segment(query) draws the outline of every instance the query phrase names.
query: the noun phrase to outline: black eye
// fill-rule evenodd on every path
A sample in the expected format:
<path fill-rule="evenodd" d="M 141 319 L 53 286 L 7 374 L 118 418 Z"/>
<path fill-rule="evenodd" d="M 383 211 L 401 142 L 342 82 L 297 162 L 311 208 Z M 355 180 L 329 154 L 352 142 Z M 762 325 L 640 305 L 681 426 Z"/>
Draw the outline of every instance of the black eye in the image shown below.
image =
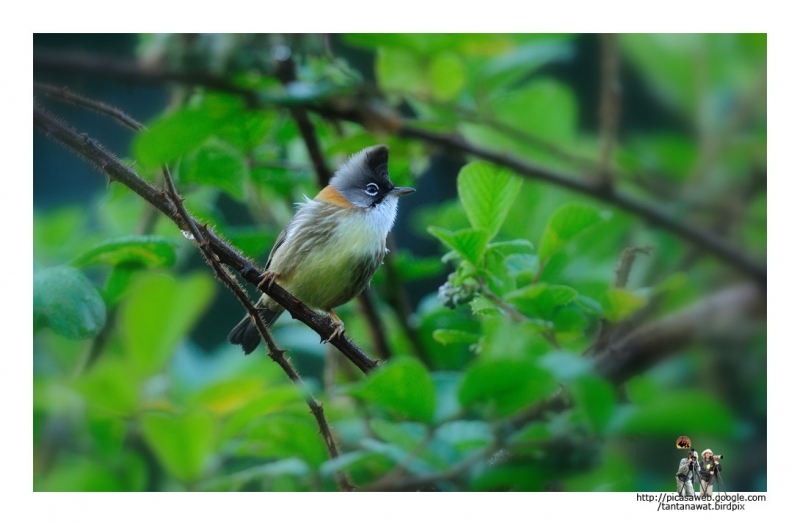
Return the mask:
<path fill-rule="evenodd" d="M 379 189 L 376 183 L 369 183 L 366 187 L 365 191 L 368 195 L 373 196 L 377 195 Z"/>

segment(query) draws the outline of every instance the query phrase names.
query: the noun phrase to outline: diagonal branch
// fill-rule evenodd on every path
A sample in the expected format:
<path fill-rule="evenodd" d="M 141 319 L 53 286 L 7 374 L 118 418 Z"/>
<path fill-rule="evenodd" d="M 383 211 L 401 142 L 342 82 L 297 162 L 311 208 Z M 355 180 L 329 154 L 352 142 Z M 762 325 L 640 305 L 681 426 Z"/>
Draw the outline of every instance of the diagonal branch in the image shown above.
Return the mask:
<path fill-rule="evenodd" d="M 256 307 L 251 302 L 247 294 L 229 272 L 222 266 L 211 248 L 206 235 L 208 231 L 206 226 L 199 227 L 189 214 L 183 204 L 183 200 L 178 194 L 168 169 L 165 165 L 162 170 L 168 197 L 177 210 L 178 214 L 189 227 L 194 241 L 207 263 L 213 268 L 216 278 L 224 283 L 243 305 L 248 312 L 262 338 L 266 342 L 269 357 L 281 367 L 292 382 L 298 385 L 303 392 L 307 403 L 316 420 L 330 457 L 336 459 L 340 454 L 329 424 L 324 414 L 322 404 L 317 400 L 296 370 L 285 355 L 286 351 L 279 349 L 270 334 Z M 345 475 L 337 473 L 336 480 L 340 489 L 344 491 L 350 491 L 354 488 Z"/>
<path fill-rule="evenodd" d="M 190 227 L 177 212 L 175 206 L 165 193 L 157 189 L 144 180 L 132 169 L 126 166 L 87 135 L 78 133 L 34 104 L 34 125 L 49 136 L 55 139 L 79 155 L 108 176 L 110 180 L 120 182 L 131 189 L 178 225 L 184 231 L 189 231 Z M 333 333 L 332 320 L 327 316 L 323 316 L 314 311 L 276 284 L 268 288 L 266 284 L 259 290 L 267 294 L 289 311 L 293 318 L 299 319 L 319 334 L 322 340 L 329 339 Z M 245 280 L 258 287 L 262 279 L 262 273 L 247 259 L 210 230 L 206 234 L 209 245 L 220 261 L 240 273 Z M 366 373 L 377 367 L 378 363 L 365 354 L 361 349 L 345 336 L 340 336 L 330 342 L 361 370 Z M 195 219 L 190 218 L 196 227 L 201 226 Z"/>

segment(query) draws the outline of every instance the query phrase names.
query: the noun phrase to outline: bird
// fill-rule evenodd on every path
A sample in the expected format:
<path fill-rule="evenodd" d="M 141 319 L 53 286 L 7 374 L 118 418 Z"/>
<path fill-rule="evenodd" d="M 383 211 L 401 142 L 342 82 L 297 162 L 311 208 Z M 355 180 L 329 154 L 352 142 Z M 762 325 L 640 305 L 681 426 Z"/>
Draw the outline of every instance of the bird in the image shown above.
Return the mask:
<path fill-rule="evenodd" d="M 414 192 L 415 188 L 395 186 L 390 179 L 388 169 L 389 148 L 385 145 L 374 145 L 355 153 L 337 169 L 327 185 L 315 197 L 300 204 L 296 213 L 278 237 L 269 255 L 260 286 L 277 283 L 309 307 L 330 313 L 334 330 L 328 342 L 344 333 L 344 325 L 333 309 L 346 303 L 366 288 L 388 252 L 386 245 L 386 238 L 396 219 L 399 197 Z M 250 354 L 260 343 L 261 338 L 249 314 L 230 331 L 228 341 L 233 344 L 241 345 L 245 354 Z M 256 305 L 266 325 L 271 326 L 285 309 L 267 295 L 263 294 Z"/>

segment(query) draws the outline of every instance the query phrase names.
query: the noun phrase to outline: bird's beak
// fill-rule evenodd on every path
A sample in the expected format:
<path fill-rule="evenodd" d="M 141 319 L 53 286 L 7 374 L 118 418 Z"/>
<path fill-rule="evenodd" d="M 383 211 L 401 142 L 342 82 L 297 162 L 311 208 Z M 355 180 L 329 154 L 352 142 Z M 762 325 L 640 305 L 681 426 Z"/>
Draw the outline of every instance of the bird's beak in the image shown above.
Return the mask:
<path fill-rule="evenodd" d="M 406 187 L 395 187 L 390 191 L 390 195 L 397 196 L 402 196 L 416 191 L 415 190 L 414 188 Z"/>

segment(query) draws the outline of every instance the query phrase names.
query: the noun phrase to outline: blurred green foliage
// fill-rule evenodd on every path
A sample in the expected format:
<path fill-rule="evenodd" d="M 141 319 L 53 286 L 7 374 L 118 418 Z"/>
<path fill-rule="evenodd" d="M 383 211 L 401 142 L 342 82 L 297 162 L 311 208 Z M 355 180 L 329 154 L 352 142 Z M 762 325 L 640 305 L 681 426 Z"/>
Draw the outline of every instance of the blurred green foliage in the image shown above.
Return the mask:
<path fill-rule="evenodd" d="M 411 241 L 376 275 L 373 289 L 393 358 L 365 378 L 342 360 L 326 359 L 314 333 L 295 321 L 283 320 L 273 328 L 279 343 L 294 357 L 316 397 L 320 397 L 343 454 L 331 459 L 301 393 L 264 354 L 246 357 L 222 340 L 229 327 L 208 313 L 225 292 L 175 225 L 151 211 L 135 194 L 115 183 L 100 198 L 78 205 L 34 212 L 34 489 L 39 491 L 244 490 L 336 490 L 335 473 L 345 473 L 361 488 L 383 481 L 428 476 L 435 480 L 414 488 L 449 490 L 674 490 L 674 473 L 681 455 L 671 447 L 678 435 L 690 435 L 697 446 L 725 450 L 729 490 L 765 490 L 766 418 L 766 332 L 757 320 L 726 338 L 700 338 L 693 347 L 619 386 L 596 374 L 586 351 L 606 329 L 668 316 L 738 279 L 733 271 L 672 235 L 652 228 L 637 217 L 547 183 L 523 179 L 488 162 L 466 159 L 456 181 L 458 201 L 429 202 L 400 219 L 440 246 L 440 254 L 416 253 Z M 172 104 L 133 140 L 130 156 L 140 174 L 158 184 L 155 168 L 169 162 L 190 211 L 260 263 L 301 199 L 319 190 L 303 139 L 290 114 L 269 102 L 318 101 L 355 92 L 368 76 L 347 63 L 354 47 L 370 54 L 379 90 L 426 128 L 462 134 L 470 142 L 585 178 L 598 157 L 598 133 L 581 115 L 596 111 L 558 71 L 588 49 L 599 55 L 597 38 L 571 35 L 341 35 L 332 55 L 320 36 L 226 35 L 141 37 L 141 59 L 185 71 L 208 71 L 260 92 L 268 109 L 248 107 L 242 99 L 201 89 L 175 89 Z M 746 252 L 766 258 L 766 35 L 621 35 L 619 45 L 623 67 L 622 128 L 611 166 L 617 186 L 701 228 L 716 231 Z M 382 142 L 391 146 L 390 169 L 394 183 L 410 185 L 425 172 L 435 186 L 446 179 L 429 170 L 432 148 L 345 122 L 330 122 L 311 115 L 323 151 L 332 166 L 363 147 Z M 635 125 L 649 116 L 626 114 L 627 81 L 635 84 L 674 124 Z M 270 50 L 288 44 L 298 65 L 298 81 L 285 88 L 272 77 Z M 351 338 L 375 356 L 368 322 L 353 306 L 340 310 Z M 637 258 L 626 288 L 613 286 L 618 257 L 626 247 L 649 245 L 655 249 Z M 424 296 L 407 320 L 397 305 L 397 287 L 413 287 Z M 526 412 L 560 392 L 570 403 L 529 420 Z M 205 324 L 219 335 L 212 342 L 196 340 Z"/>

